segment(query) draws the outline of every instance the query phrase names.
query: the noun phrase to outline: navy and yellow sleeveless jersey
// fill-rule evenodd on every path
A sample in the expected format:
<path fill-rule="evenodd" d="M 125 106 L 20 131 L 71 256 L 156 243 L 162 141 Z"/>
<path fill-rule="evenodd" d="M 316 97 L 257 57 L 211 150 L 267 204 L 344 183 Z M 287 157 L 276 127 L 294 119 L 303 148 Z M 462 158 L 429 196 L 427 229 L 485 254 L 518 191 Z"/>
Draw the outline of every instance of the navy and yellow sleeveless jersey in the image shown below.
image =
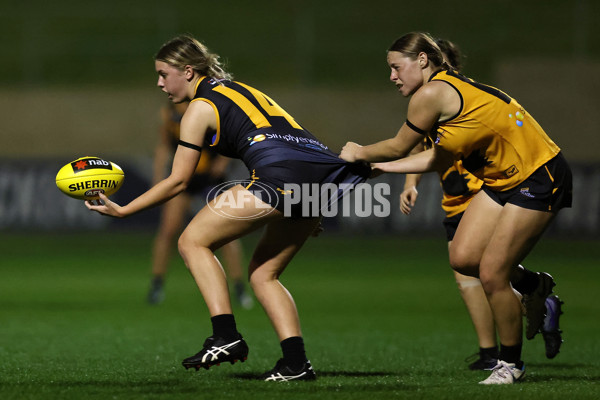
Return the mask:
<path fill-rule="evenodd" d="M 204 101 L 213 107 L 217 120 L 217 131 L 207 135 L 204 147 L 215 147 L 218 153 L 233 158 L 239 158 L 245 163 L 249 170 L 282 161 L 293 160 L 328 163 L 344 163 L 338 157 L 308 131 L 304 129 L 283 109 L 269 97 L 256 89 L 240 82 L 202 77 L 198 83 L 193 101 Z"/>
<path fill-rule="evenodd" d="M 442 204 L 442 208 L 445 212 L 447 217 L 451 217 L 465 211 L 472 198 L 478 193 L 484 182 L 470 173 L 462 166 L 462 162 L 459 160 L 453 163 L 453 165 L 444 172 L 440 174 L 440 179 L 443 193 Z"/>
<path fill-rule="evenodd" d="M 454 70 L 434 73 L 429 81 L 443 81 L 451 85 L 458 93 L 461 99 L 461 106 L 459 112 L 448 120 L 437 123 L 432 139 L 435 144 L 454 154 L 455 159 L 461 160 L 464 168 L 480 179 L 491 189 L 497 191 L 509 190 L 523 181 L 537 169 L 561 152 L 559 148 L 548 136 L 532 116 L 512 98 L 498 89 L 478 83 L 459 74 Z"/>
<path fill-rule="evenodd" d="M 175 152 L 178 145 L 180 134 L 180 127 L 183 114 L 177 110 L 173 103 L 169 103 L 167 111 L 169 116 L 167 120 L 164 123 L 169 136 L 170 142 L 173 152 Z M 218 153 L 214 150 L 209 148 L 207 151 L 203 151 L 195 171 L 195 175 L 200 175 L 207 174 L 210 168 L 210 164 Z"/>
<path fill-rule="evenodd" d="M 443 196 L 441 203 L 442 208 L 446 214 L 447 218 L 452 217 L 465 211 L 472 198 L 480 191 L 484 182 L 476 177 L 464 168 L 461 160 L 454 160 L 453 164 L 444 171 L 438 171 Z M 432 148 L 432 141 L 427 137 L 424 142 L 425 149 Z"/>

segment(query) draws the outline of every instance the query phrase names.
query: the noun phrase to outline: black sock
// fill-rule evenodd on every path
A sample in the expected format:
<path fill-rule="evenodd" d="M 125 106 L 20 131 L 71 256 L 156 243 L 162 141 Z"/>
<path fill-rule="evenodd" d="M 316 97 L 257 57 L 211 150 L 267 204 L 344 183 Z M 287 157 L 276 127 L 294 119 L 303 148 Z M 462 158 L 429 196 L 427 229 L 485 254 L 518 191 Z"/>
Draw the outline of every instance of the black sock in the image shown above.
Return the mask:
<path fill-rule="evenodd" d="M 479 350 L 480 357 L 487 356 L 490 358 L 498 359 L 498 348 L 499 347 L 495 346 L 494 347 L 484 348 L 480 347 Z"/>
<path fill-rule="evenodd" d="M 507 346 L 500 344 L 500 350 L 499 359 L 508 363 L 513 363 L 520 367 L 522 363 L 521 364 L 521 359 L 522 343 L 512 346 Z"/>
<path fill-rule="evenodd" d="M 280 343 L 282 350 L 283 354 L 283 358 L 286 364 L 293 370 L 297 370 L 301 369 L 304 364 L 307 360 L 303 339 L 302 337 L 297 336 L 295 337 L 291 337 L 284 340 Z"/>
<path fill-rule="evenodd" d="M 155 287 L 159 287 L 163 286 L 164 282 L 164 276 L 160 275 L 154 275 L 151 281 L 152 286 Z"/>
<path fill-rule="evenodd" d="M 523 295 L 530 294 L 536 289 L 539 284 L 539 273 L 531 271 L 519 266 L 522 270 L 522 275 L 521 279 L 515 282 L 511 282 L 513 288 Z"/>
<path fill-rule="evenodd" d="M 234 282 L 234 288 L 235 292 L 238 297 L 242 295 L 245 291 L 245 286 L 243 281 L 241 280 L 237 280 L 239 281 Z"/>
<path fill-rule="evenodd" d="M 223 338 L 227 340 L 233 340 L 237 339 L 238 335 L 236 324 L 233 314 L 221 314 L 223 315 L 218 315 L 211 318 L 212 325 L 213 329 L 213 336 L 218 336 Z"/>

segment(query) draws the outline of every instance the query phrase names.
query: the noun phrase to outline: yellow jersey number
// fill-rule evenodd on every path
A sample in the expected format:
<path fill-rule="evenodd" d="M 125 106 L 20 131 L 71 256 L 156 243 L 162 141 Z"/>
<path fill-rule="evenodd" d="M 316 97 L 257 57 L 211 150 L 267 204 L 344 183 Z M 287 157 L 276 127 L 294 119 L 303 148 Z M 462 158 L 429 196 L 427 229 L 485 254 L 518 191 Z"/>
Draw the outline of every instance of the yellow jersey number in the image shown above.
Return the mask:
<path fill-rule="evenodd" d="M 257 129 L 271 126 L 268 120 L 260 110 L 245 97 L 238 92 L 230 88 L 223 86 L 218 86 L 213 89 L 227 97 L 239 106 L 255 125 Z M 249 86 L 238 82 L 242 86 L 248 90 L 256 99 L 264 111 L 270 116 L 276 116 L 285 118 L 290 125 L 297 129 L 303 129 L 288 113 L 269 97 L 261 92 Z"/>

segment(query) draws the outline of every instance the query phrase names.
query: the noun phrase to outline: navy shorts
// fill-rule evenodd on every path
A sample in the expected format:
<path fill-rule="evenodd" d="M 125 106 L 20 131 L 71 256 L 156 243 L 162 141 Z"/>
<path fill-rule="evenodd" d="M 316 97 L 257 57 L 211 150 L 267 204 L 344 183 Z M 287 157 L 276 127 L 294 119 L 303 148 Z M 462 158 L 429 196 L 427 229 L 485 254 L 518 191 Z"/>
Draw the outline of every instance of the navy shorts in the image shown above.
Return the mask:
<path fill-rule="evenodd" d="M 464 212 L 455 215 L 451 217 L 448 217 L 444 218 L 443 223 L 444 228 L 446 232 L 447 241 L 449 242 L 453 240 L 455 234 L 461 219 L 464 214 Z"/>
<path fill-rule="evenodd" d="M 194 196 L 196 195 L 207 196 L 213 187 L 223 182 L 223 179 L 218 179 L 213 177 L 208 174 L 195 174 L 190 181 L 185 191 L 188 194 Z M 213 199 L 211 198 L 207 198 L 207 202 Z"/>
<path fill-rule="evenodd" d="M 482 188 L 486 194 L 496 202 L 503 206 L 507 203 L 513 204 L 520 207 L 529 209 L 556 213 L 562 208 L 571 207 L 572 201 L 572 174 L 569 166 L 562 154 L 562 152 L 539 168 L 526 179 L 514 188 L 504 191 L 494 191 L 485 185 Z"/>
<path fill-rule="evenodd" d="M 297 160 L 285 160 L 259 167 L 251 171 L 253 177 L 243 182 L 244 186 L 257 197 L 281 212 L 286 212 L 286 201 L 288 204 L 290 215 L 286 215 L 294 218 L 305 217 L 318 217 L 312 213 L 308 216 L 303 210 L 303 200 L 290 204 L 290 198 L 295 195 L 286 189 L 286 184 L 295 184 L 305 188 L 305 184 L 310 184 L 311 189 L 317 188 L 317 192 L 313 191 L 309 193 L 303 192 L 302 195 L 317 194 L 310 198 L 318 204 L 328 203 L 336 201 L 349 191 L 341 188 L 350 188 L 365 181 L 369 176 L 371 171 L 369 166 L 365 164 L 352 164 L 341 161 L 337 163 L 312 162 Z M 327 191 L 321 194 L 320 190 L 326 184 L 332 184 L 341 189 L 334 193 Z M 327 196 L 326 200 L 321 198 Z"/>

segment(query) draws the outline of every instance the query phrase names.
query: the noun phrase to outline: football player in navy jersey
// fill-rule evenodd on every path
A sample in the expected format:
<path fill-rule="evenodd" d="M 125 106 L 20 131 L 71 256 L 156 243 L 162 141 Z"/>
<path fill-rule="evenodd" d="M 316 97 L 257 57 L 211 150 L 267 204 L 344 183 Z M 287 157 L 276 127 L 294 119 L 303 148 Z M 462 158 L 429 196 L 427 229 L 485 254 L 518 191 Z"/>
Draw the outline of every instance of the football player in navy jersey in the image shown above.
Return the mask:
<path fill-rule="evenodd" d="M 185 229 L 178 242 L 179 250 L 205 300 L 212 322 L 213 334 L 207 338 L 200 352 L 182 361 L 186 368 L 207 368 L 218 363 L 244 361 L 248 354 L 248 346 L 238 331 L 233 314 L 225 274 L 213 252 L 226 243 L 264 227 L 263 235 L 252 256 L 248 271 L 251 287 L 270 320 L 279 338 L 283 356 L 271 370 L 262 375 L 261 379 L 269 381 L 310 380 L 317 378 L 306 356 L 298 314 L 292 295 L 280 282 L 279 277 L 310 235 L 319 228 L 320 215 L 304 215 L 301 202 L 289 207 L 289 197 L 295 194 L 286 189 L 286 184 L 332 184 L 342 188 L 362 182 L 370 175 L 370 169 L 365 163 L 348 163 L 339 158 L 267 95 L 250 86 L 233 80 L 230 74 L 224 70 L 217 55 L 210 52 L 205 45 L 190 36 L 179 36 L 164 44 L 155 57 L 155 67 L 158 74 L 158 85 L 174 103 L 191 101 L 181 121 L 179 141 L 170 175 L 128 204 L 120 206 L 101 195 L 102 205 L 86 204 L 90 210 L 117 217 L 125 217 L 165 202 L 185 190 L 199 161 L 202 147 L 214 147 L 222 155 L 241 159 L 249 169 L 250 179 L 231 185 L 199 212 Z M 344 194 L 338 191 L 332 200 Z"/>

